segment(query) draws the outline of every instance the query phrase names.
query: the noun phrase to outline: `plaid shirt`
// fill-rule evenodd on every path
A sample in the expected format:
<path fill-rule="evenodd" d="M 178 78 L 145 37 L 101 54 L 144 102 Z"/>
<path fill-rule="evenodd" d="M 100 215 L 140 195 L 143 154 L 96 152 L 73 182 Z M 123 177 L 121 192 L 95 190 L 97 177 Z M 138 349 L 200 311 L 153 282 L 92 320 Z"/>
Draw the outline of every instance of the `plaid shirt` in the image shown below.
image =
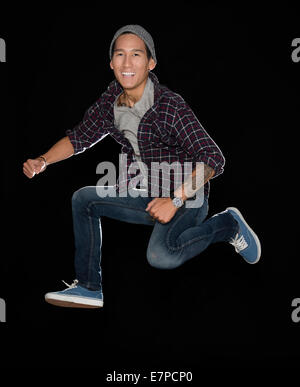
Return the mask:
<path fill-rule="evenodd" d="M 171 91 L 159 83 L 157 78 L 153 73 L 149 73 L 150 78 L 154 85 L 154 104 L 145 114 L 140 122 L 137 135 L 141 158 L 151 172 L 151 162 L 161 163 L 166 162 L 170 164 L 178 161 L 182 166 L 182 171 L 185 162 L 191 162 L 194 170 L 197 162 L 202 162 L 213 168 L 215 172 L 214 178 L 222 173 L 225 161 L 221 151 L 201 125 L 193 112 L 181 96 Z M 114 102 L 123 89 L 116 79 L 114 80 L 100 97 L 86 112 L 81 122 L 72 130 L 66 132 L 74 148 L 74 154 L 80 153 L 100 141 L 107 135 L 111 136 L 122 145 L 121 153 L 127 153 L 127 167 L 136 160 L 133 149 L 127 138 L 114 125 Z M 157 179 L 152 179 L 149 172 L 148 179 L 148 192 L 151 197 L 151 184 L 159 185 L 159 197 L 162 193 L 162 185 L 165 184 L 160 173 Z M 171 169 L 170 177 L 170 191 L 174 190 L 174 173 Z M 124 176 L 127 185 L 137 174 Z M 209 195 L 209 182 L 204 187 L 205 196 Z M 120 177 L 117 187 L 123 185 Z"/>

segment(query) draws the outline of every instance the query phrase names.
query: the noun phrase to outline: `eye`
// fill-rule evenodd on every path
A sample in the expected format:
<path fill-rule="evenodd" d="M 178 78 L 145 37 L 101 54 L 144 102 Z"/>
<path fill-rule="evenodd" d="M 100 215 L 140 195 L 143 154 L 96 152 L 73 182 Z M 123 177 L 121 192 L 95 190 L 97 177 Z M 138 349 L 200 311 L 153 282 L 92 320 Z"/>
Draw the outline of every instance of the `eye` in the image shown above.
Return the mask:
<path fill-rule="evenodd" d="M 140 54 L 136 53 L 134 53 L 133 56 L 140 56 Z"/>

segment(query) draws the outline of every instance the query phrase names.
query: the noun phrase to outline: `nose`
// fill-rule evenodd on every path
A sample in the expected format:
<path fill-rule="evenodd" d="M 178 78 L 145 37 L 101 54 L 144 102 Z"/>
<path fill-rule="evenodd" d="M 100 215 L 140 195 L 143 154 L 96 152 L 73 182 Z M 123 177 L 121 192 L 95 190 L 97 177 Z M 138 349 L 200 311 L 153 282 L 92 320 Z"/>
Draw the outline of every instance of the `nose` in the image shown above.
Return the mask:
<path fill-rule="evenodd" d="M 131 56 L 129 54 L 125 54 L 127 55 L 124 55 L 124 61 L 123 63 L 124 67 L 130 67 L 132 62 L 131 61 Z"/>

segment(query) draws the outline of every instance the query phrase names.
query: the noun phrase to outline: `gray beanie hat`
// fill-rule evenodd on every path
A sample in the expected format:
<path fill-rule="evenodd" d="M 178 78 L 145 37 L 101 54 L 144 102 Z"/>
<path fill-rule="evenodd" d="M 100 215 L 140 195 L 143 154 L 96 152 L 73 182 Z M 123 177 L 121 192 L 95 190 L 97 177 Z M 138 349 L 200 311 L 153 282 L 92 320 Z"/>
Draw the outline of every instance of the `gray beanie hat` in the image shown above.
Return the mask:
<path fill-rule="evenodd" d="M 122 34 L 126 32 L 128 32 L 132 33 L 136 35 L 143 40 L 146 45 L 148 48 L 155 62 L 157 63 L 156 55 L 155 50 L 154 43 L 152 37 L 144 28 L 139 25 L 126 25 L 118 30 L 115 34 L 110 45 L 109 54 L 111 60 L 113 55 L 112 51 L 113 45 L 118 37 Z"/>

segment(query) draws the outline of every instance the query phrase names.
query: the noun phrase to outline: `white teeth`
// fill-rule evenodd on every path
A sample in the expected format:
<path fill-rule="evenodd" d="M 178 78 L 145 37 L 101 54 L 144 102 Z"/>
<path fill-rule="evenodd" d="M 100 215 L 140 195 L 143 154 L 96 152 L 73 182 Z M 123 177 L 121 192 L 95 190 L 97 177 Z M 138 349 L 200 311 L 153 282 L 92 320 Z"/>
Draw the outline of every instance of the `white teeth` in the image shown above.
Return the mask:
<path fill-rule="evenodd" d="M 122 75 L 125 76 L 134 76 L 135 74 L 136 73 L 128 72 L 122 72 Z"/>

